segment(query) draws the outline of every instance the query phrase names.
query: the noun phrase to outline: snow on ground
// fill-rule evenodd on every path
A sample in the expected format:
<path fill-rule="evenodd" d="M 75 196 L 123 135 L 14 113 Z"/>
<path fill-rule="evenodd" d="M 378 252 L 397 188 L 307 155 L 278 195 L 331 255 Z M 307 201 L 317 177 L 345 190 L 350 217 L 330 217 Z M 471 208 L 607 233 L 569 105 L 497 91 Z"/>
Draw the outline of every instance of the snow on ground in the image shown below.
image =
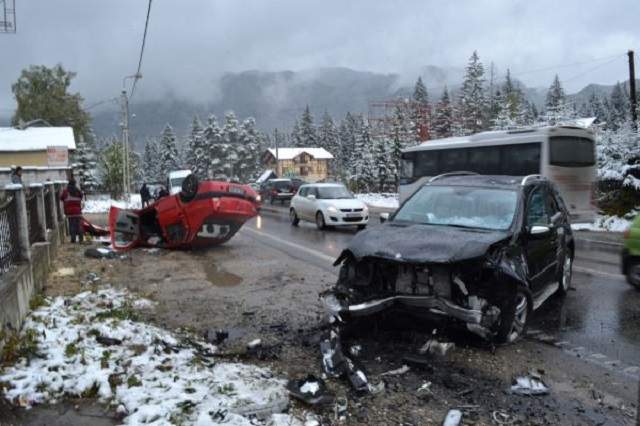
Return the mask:
<path fill-rule="evenodd" d="M 579 231 L 581 230 L 594 231 L 623 232 L 630 227 L 632 220 L 615 216 L 598 216 L 593 223 L 574 223 L 571 225 L 573 230 Z"/>
<path fill-rule="evenodd" d="M 26 407 L 41 403 L 55 403 L 67 395 L 94 396 L 114 407 L 123 417 L 123 424 L 207 424 L 252 425 L 250 417 L 255 414 L 276 424 L 284 424 L 287 416 L 291 424 L 295 419 L 285 414 L 269 418 L 272 414 L 284 411 L 288 405 L 288 395 L 285 387 L 286 381 L 275 377 L 269 369 L 239 363 L 219 362 L 211 355 L 217 351 L 214 346 L 134 320 L 136 305 L 148 306 L 148 301 L 134 297 L 126 291 L 106 287 L 93 292 L 88 291 L 72 297 L 53 299 L 28 315 L 22 334 L 36 336 L 39 354 L 28 360 L 24 359 L 0 372 L 0 381 L 10 385 L 4 396 L 13 403 Z M 121 340 L 121 342 L 103 342 L 104 337 Z"/>
<path fill-rule="evenodd" d="M 398 193 L 363 193 L 359 194 L 355 194 L 356 198 L 362 201 L 370 207 L 387 208 L 397 209 L 399 205 L 398 197 Z"/>
<path fill-rule="evenodd" d="M 128 208 L 137 209 L 141 208 L 141 199 L 139 194 L 132 194 L 129 203 L 122 200 L 113 200 L 107 195 L 98 195 L 89 197 L 84 201 L 83 213 L 104 213 L 108 212 L 112 204 L 122 208 Z"/>

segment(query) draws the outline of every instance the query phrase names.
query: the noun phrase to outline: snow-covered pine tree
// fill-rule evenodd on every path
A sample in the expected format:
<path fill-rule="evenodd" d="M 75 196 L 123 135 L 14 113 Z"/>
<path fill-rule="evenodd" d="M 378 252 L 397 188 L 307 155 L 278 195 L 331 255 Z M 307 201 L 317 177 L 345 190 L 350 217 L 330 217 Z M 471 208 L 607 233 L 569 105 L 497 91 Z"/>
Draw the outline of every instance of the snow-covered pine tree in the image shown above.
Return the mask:
<path fill-rule="evenodd" d="M 372 160 L 377 188 L 371 188 L 376 190 L 379 192 L 383 192 L 386 186 L 390 183 L 391 179 L 395 179 L 394 172 L 394 165 L 390 158 L 391 156 L 387 148 L 389 144 L 383 138 L 378 138 L 373 141 L 373 156 Z"/>
<path fill-rule="evenodd" d="M 429 104 L 429 100 L 428 93 L 426 86 L 425 86 L 421 77 L 418 77 L 414 87 L 413 97 L 413 101 L 419 104 L 426 106 Z"/>
<path fill-rule="evenodd" d="M 210 161 L 207 146 L 203 132 L 202 124 L 197 116 L 194 116 L 192 123 L 190 134 L 189 134 L 186 146 L 187 149 L 185 159 L 188 167 L 199 179 L 203 180 L 208 177 L 208 170 Z"/>
<path fill-rule="evenodd" d="M 318 142 L 317 131 L 313 121 L 313 117 L 311 113 L 308 104 L 304 110 L 301 117 L 300 122 L 300 140 L 299 142 L 301 147 L 316 147 Z"/>
<path fill-rule="evenodd" d="M 225 114 L 225 123 L 222 129 L 222 140 L 223 142 L 220 147 L 222 149 L 221 156 L 222 161 L 221 168 L 224 172 L 224 177 L 233 180 L 239 180 L 235 166 L 239 159 L 238 149 L 239 143 L 239 132 L 238 121 L 233 111 L 230 111 Z"/>
<path fill-rule="evenodd" d="M 294 147 L 303 147 L 303 140 L 301 134 L 301 130 L 300 125 L 297 119 L 295 119 L 293 124 L 291 133 L 289 137 L 289 138 L 291 142 Z"/>
<path fill-rule="evenodd" d="M 176 137 L 173 129 L 170 124 L 167 123 L 161 134 L 159 149 L 159 170 L 163 180 L 167 177 L 169 172 L 180 169 L 180 159 L 176 143 Z"/>
<path fill-rule="evenodd" d="M 515 122 L 521 110 L 521 105 L 523 101 L 523 96 L 522 92 L 518 86 L 514 83 L 511 77 L 509 68 L 507 71 L 505 78 L 505 81 L 502 88 L 502 95 L 504 98 L 504 104 L 508 107 L 509 117 L 515 124 Z"/>
<path fill-rule="evenodd" d="M 433 127 L 437 138 L 442 138 L 451 137 L 453 134 L 452 127 L 453 129 L 453 111 L 447 87 L 445 86 L 440 100 L 436 106 Z"/>
<path fill-rule="evenodd" d="M 336 176 L 336 168 L 340 161 L 340 144 L 338 131 L 330 114 L 325 110 L 324 114 L 323 114 L 320 127 L 318 129 L 318 141 L 317 146 L 324 148 L 333 155 L 334 160 L 330 162 L 329 171 L 329 175 Z"/>
<path fill-rule="evenodd" d="M 486 108 L 483 86 L 484 82 L 484 69 L 476 51 L 474 51 L 466 68 L 466 72 L 459 100 L 462 130 L 466 134 L 471 134 L 476 133 L 484 129 L 487 125 L 484 120 Z"/>
<path fill-rule="evenodd" d="M 568 120 L 575 118 L 575 112 L 572 106 L 567 103 L 566 96 L 559 79 L 558 75 L 556 73 L 552 84 L 549 88 L 546 97 L 545 108 L 545 113 L 543 119 L 543 124 L 556 125 Z"/>
<path fill-rule="evenodd" d="M 516 127 L 516 122 L 512 119 L 510 110 L 511 104 L 509 100 L 506 95 L 502 94 L 498 88 L 497 92 L 496 99 L 498 107 L 497 115 L 494 121 L 493 125 L 492 130 L 505 130 L 512 129 Z"/>
<path fill-rule="evenodd" d="M 618 82 L 613 88 L 609 100 L 609 106 L 606 123 L 608 128 L 616 130 L 626 121 L 628 117 L 629 105 L 628 94 L 623 86 Z"/>
<path fill-rule="evenodd" d="M 356 185 L 357 191 L 368 191 L 375 185 L 376 177 L 373 160 L 373 148 L 372 141 L 368 124 L 365 122 L 356 136 L 354 158 L 353 156 L 351 172 Z"/>
<path fill-rule="evenodd" d="M 222 129 L 219 127 L 216 116 L 212 114 L 208 119 L 207 125 L 203 132 L 205 144 L 208 154 L 209 159 L 208 174 L 209 178 L 218 179 L 226 179 L 226 172 L 223 165 L 226 163 L 226 144 L 224 143 Z"/>
<path fill-rule="evenodd" d="M 166 176 L 162 176 L 160 168 L 160 157 L 158 140 L 148 138 L 145 144 L 142 162 L 142 174 L 145 182 L 154 183 L 163 182 Z"/>
<path fill-rule="evenodd" d="M 429 120 L 431 113 L 431 109 L 427 89 L 424 84 L 421 77 L 419 77 L 415 84 L 412 98 L 413 102 L 411 116 L 416 140 L 421 140 L 422 135 L 420 134 L 423 126 L 429 127 Z"/>
<path fill-rule="evenodd" d="M 355 148 L 357 135 L 360 133 L 363 125 L 363 121 L 362 116 L 348 112 L 347 113 L 340 126 L 339 133 L 341 149 L 341 163 L 340 168 L 343 174 L 348 174 L 348 171 L 352 169 L 352 165 L 355 155 Z"/>
<path fill-rule="evenodd" d="M 97 159 L 93 143 L 88 142 L 88 139 L 80 135 L 75 154 L 75 171 L 77 179 L 81 188 L 85 192 L 94 192 L 99 186 L 96 175 L 97 163 Z M 89 131 L 90 138 L 93 133 L 93 131 Z"/>
<path fill-rule="evenodd" d="M 594 90 L 590 96 L 588 100 L 588 112 L 591 114 L 588 116 L 596 117 L 596 122 L 600 123 L 606 121 L 604 107 L 600 98 L 596 94 Z"/>
<path fill-rule="evenodd" d="M 239 178 L 240 182 L 248 182 L 259 173 L 258 169 L 260 154 L 260 139 L 261 137 L 256 129 L 255 118 L 249 117 L 242 122 L 239 134 L 239 142 L 238 151 L 239 157 L 235 167 Z"/>

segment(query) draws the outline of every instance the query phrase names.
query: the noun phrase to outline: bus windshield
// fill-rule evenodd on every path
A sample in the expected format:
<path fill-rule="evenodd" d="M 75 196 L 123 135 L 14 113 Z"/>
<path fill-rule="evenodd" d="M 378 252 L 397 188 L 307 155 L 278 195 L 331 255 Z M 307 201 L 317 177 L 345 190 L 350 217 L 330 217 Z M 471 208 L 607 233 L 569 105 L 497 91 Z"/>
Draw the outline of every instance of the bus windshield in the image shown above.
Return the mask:
<path fill-rule="evenodd" d="M 494 230 L 505 230 L 510 227 L 515 215 L 517 203 L 517 193 L 511 190 L 452 186 L 424 186 L 399 209 L 392 220 L 423 224 L 475 228 Z"/>
<path fill-rule="evenodd" d="M 549 161 L 550 165 L 565 167 L 589 167 L 595 165 L 595 156 L 594 143 L 591 139 L 576 137 L 552 137 L 549 141 Z"/>

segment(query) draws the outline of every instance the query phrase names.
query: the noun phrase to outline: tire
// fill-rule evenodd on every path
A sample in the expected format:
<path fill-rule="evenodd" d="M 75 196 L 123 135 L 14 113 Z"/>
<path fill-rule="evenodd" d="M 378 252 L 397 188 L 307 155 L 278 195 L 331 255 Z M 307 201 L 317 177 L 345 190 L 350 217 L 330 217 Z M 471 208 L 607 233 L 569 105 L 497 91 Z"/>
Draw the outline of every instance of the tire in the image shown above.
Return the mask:
<path fill-rule="evenodd" d="M 518 285 L 515 292 L 509 299 L 508 303 L 501 309 L 500 320 L 495 339 L 499 343 L 512 343 L 524 336 L 530 318 L 532 313 L 532 298 L 531 293 L 525 286 Z"/>
<path fill-rule="evenodd" d="M 299 219 L 294 209 L 292 207 L 290 210 L 290 221 L 292 226 L 298 226 L 299 224 Z"/>
<path fill-rule="evenodd" d="M 365 229 L 367 225 L 366 224 L 364 225 L 358 225 L 357 228 L 359 230 L 363 230 Z"/>
<path fill-rule="evenodd" d="M 626 278 L 628 283 L 640 291 L 640 261 L 636 260 L 631 260 L 626 269 Z"/>
<path fill-rule="evenodd" d="M 322 230 L 326 228 L 326 223 L 323 215 L 322 212 L 318 211 L 316 214 L 316 226 L 318 230 Z"/>
<path fill-rule="evenodd" d="M 562 267 L 559 273 L 558 283 L 559 285 L 557 292 L 557 294 L 561 296 L 565 296 L 568 292 L 571 286 L 572 273 L 573 259 L 570 253 L 571 252 L 567 252 L 564 259 Z"/>

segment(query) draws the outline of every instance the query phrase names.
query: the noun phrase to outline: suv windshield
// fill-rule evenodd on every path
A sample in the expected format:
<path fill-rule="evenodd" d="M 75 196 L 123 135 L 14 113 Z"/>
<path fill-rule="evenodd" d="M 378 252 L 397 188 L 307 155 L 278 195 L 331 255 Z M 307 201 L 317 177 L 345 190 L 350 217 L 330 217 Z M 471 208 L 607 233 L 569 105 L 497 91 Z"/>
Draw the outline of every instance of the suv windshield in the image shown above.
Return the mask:
<path fill-rule="evenodd" d="M 453 226 L 498 230 L 507 230 L 512 222 L 515 214 L 517 202 L 517 192 L 509 190 L 454 186 L 424 186 L 398 210 L 393 221 L 403 221 L 423 224 Z"/>
<path fill-rule="evenodd" d="M 275 181 L 277 182 L 273 182 L 273 186 L 278 189 L 289 189 L 293 187 L 293 185 L 291 181 Z"/>
<path fill-rule="evenodd" d="M 318 195 L 318 199 L 352 199 L 353 197 L 351 193 L 343 186 L 333 186 L 329 187 L 317 187 Z"/>

